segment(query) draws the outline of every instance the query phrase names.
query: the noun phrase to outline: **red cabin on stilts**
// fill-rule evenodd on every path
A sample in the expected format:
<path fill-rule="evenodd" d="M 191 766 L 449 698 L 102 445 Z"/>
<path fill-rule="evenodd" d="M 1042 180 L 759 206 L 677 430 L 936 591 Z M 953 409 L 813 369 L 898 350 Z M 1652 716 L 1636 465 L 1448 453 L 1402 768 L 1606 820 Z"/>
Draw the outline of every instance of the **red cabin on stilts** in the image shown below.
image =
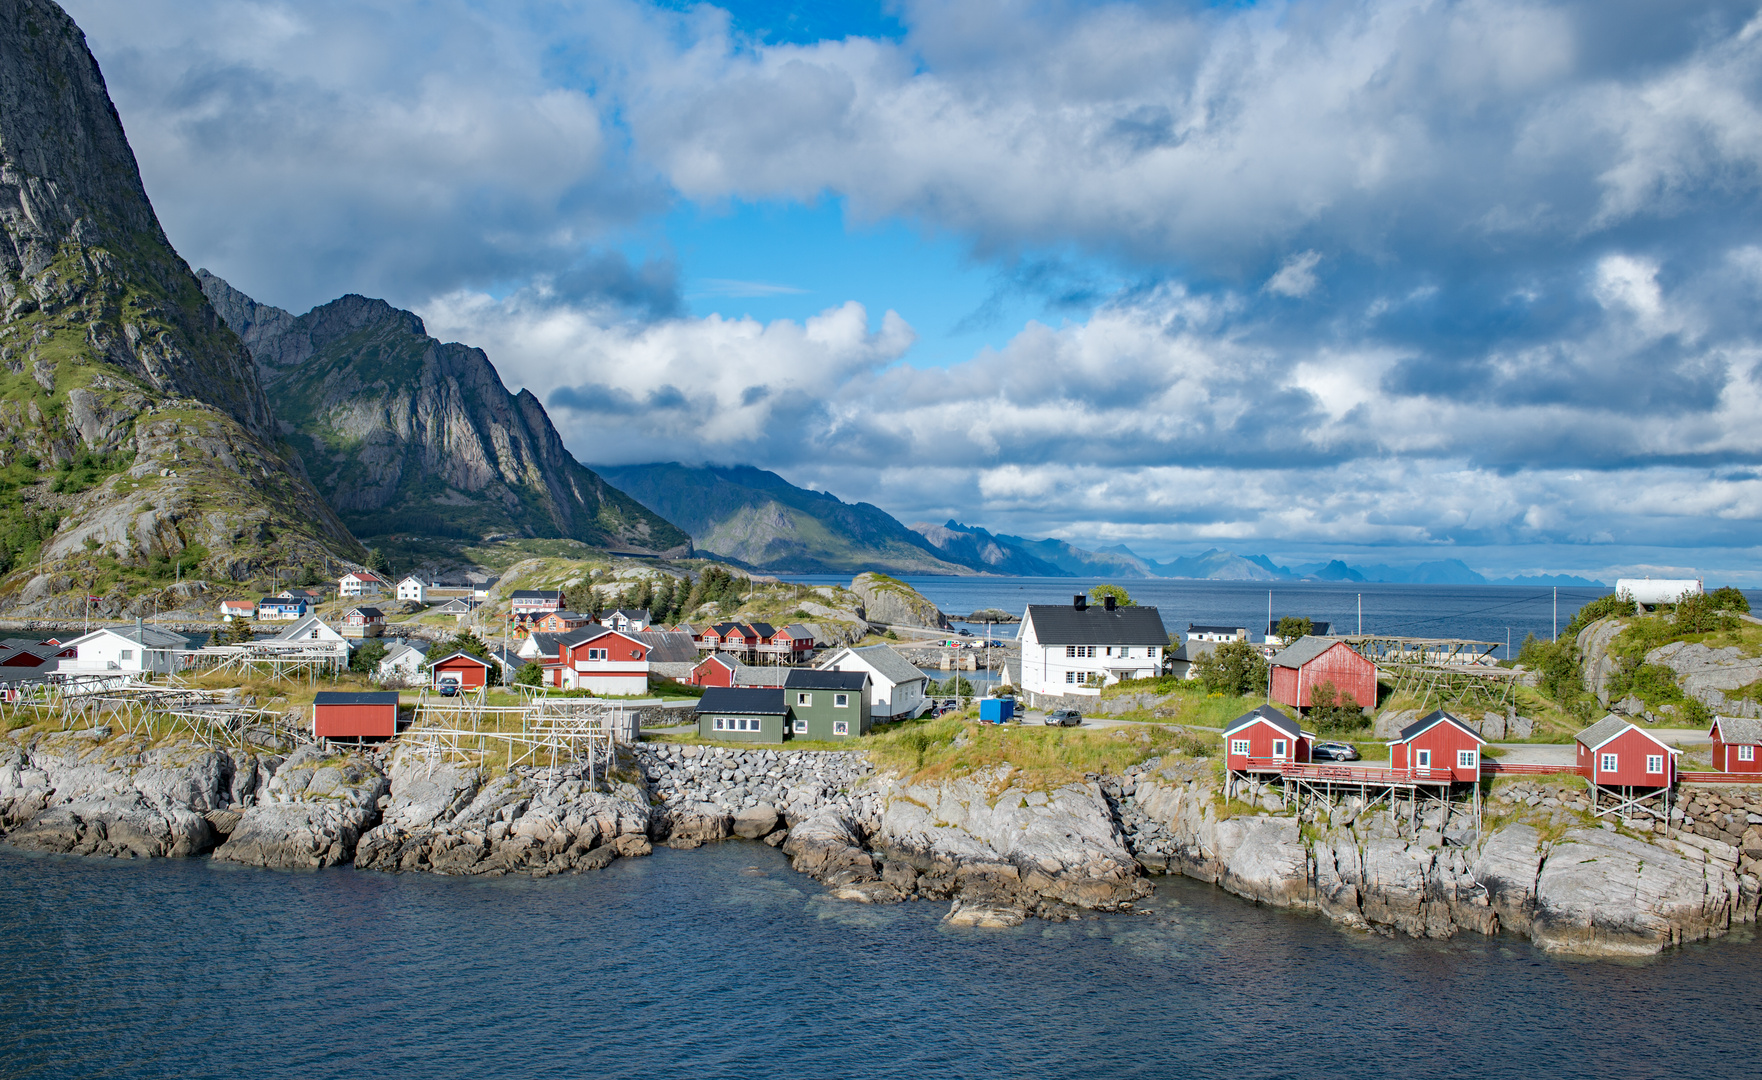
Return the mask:
<path fill-rule="evenodd" d="M 1715 716 L 1710 731 L 1712 742 L 1712 768 L 1716 771 L 1738 773 L 1762 773 L 1762 720 L 1754 718 L 1740 718 Z"/>
<path fill-rule="evenodd" d="M 1478 782 L 1480 778 L 1480 751 L 1487 741 L 1470 725 L 1442 710 L 1437 710 L 1400 731 L 1397 739 L 1388 743 L 1391 770 L 1411 770 L 1419 777 L 1448 777 L 1453 782 Z"/>

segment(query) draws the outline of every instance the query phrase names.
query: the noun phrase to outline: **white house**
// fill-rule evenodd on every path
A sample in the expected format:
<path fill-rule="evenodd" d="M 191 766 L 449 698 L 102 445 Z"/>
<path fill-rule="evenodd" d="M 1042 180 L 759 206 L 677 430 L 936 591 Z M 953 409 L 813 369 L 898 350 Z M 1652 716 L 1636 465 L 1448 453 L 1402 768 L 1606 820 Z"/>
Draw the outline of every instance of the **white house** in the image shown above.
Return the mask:
<path fill-rule="evenodd" d="M 390 648 L 375 669 L 375 677 L 381 684 L 390 685 L 413 686 L 426 682 L 426 652 L 410 643 L 396 643 Z"/>
<path fill-rule="evenodd" d="M 273 651 L 288 652 L 298 645 L 300 651 L 311 653 L 328 653 L 346 658 L 349 652 L 349 644 L 342 633 L 325 623 L 316 615 L 308 615 L 267 642 L 259 642 L 259 646 L 267 646 Z"/>
<path fill-rule="evenodd" d="M 369 571 L 360 571 L 344 575 L 339 580 L 339 596 L 345 598 L 383 594 L 386 587 L 385 581 L 377 575 Z"/>
<path fill-rule="evenodd" d="M 602 624 L 623 633 L 641 633 L 649 630 L 652 622 L 650 610 L 644 609 L 624 609 L 620 608 L 599 620 Z"/>
<path fill-rule="evenodd" d="M 1186 642 L 1203 642 L 1222 643 L 1234 641 L 1246 641 L 1249 634 L 1249 628 L 1212 625 L 1200 625 L 1190 623 L 1187 629 Z"/>
<path fill-rule="evenodd" d="M 75 651 L 73 659 L 61 659 L 55 671 L 66 674 L 103 674 L 136 675 L 146 673 L 168 674 L 181 669 L 182 655 L 190 650 L 190 641 L 182 635 L 137 623 L 135 627 L 100 628 L 64 644 Z"/>
<path fill-rule="evenodd" d="M 1071 605 L 1028 605 L 1018 637 L 1021 644 L 1020 688 L 1030 695 L 1098 695 L 1101 684 L 1125 680 L 1157 677 L 1169 637 L 1156 607 L 1117 607 L 1109 596 L 1102 607 L 1088 606 L 1086 596 L 1076 595 Z"/>
<path fill-rule="evenodd" d="M 858 648 L 842 648 L 818 665 L 818 669 L 868 673 L 871 715 L 874 720 L 884 722 L 916 717 L 928 708 L 927 690 L 928 676 L 886 644 Z"/>
<path fill-rule="evenodd" d="M 398 582 L 395 588 L 395 596 L 397 600 L 425 603 L 428 587 L 420 578 L 414 575 L 409 575 Z"/>

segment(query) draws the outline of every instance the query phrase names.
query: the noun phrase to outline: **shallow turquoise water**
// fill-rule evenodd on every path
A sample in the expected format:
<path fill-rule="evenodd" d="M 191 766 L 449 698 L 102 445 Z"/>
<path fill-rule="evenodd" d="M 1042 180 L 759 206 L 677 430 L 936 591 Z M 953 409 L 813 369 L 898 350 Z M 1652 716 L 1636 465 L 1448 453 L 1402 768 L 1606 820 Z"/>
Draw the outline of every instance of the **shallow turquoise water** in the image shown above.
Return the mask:
<path fill-rule="evenodd" d="M 339 870 L 297 875 L 191 862 L 127 863 L 0 854 L 0 1075 L 12 1077 L 922 1077 L 1258 1077 L 1754 1075 L 1755 992 L 1762 956 L 1749 933 L 1637 963 L 1557 961 L 1511 938 L 1411 943 L 1347 933 L 1318 918 L 1258 908 L 1195 882 L 1166 880 L 1143 914 L 991 931 L 942 927 L 940 903 L 871 908 L 831 902 L 769 847 L 735 843 L 618 862 L 604 872 L 560 879 L 462 880 Z"/>

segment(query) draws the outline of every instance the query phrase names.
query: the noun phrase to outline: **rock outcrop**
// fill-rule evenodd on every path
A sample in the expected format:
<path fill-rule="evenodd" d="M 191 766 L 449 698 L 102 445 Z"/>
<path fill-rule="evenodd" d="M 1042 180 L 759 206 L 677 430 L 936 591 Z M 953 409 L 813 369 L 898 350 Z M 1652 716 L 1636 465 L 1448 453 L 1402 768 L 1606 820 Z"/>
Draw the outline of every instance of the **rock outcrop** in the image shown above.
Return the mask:
<path fill-rule="evenodd" d="M 945 615 L 930 601 L 904 582 L 885 575 L 870 572 L 857 575 L 849 588 L 863 601 L 867 620 L 873 624 L 910 626 L 930 628 L 946 628 L 949 624 Z"/>
<path fill-rule="evenodd" d="M 206 270 L 198 273 L 207 297 L 250 349 L 278 419 L 323 495 L 364 535 L 412 530 L 471 539 L 494 534 L 572 538 L 600 546 L 677 556 L 691 554 L 691 541 L 685 533 L 607 483 L 569 454 L 543 406 L 529 391 L 509 394 L 484 351 L 456 343 L 444 344 L 427 335 L 421 318 L 380 301 L 351 294 L 299 316 L 252 300 Z"/>
<path fill-rule="evenodd" d="M 1729 697 L 1728 693 L 1762 681 L 1762 657 L 1747 656 L 1743 650 L 1735 646 L 1715 649 L 1704 644 L 1678 641 L 1647 651 L 1643 662 L 1666 667 L 1674 673 L 1683 692 L 1721 714 L 1753 717 L 1759 715 L 1759 702 L 1753 697 Z"/>
<path fill-rule="evenodd" d="M 189 268 L 171 247 L 147 198 L 133 156 L 96 64 L 74 22 L 50 0 L 0 0 L 0 364 L 7 387 L 0 404 L 0 462 L 36 471 L 39 477 L 0 496 L 0 522 L 12 533 L 26 526 L 52 571 L 94 549 L 136 567 L 187 556 L 197 576 L 244 577 L 266 563 L 319 563 L 360 550 L 299 469 L 285 459 L 248 352 L 210 308 Z M 23 602 L 15 575 L 3 596 L 10 606 L 48 614 L 73 612 L 44 584 Z"/>
<path fill-rule="evenodd" d="M 278 868 L 323 868 L 352 862 L 359 837 L 379 821 L 379 799 L 390 791 L 387 777 L 372 763 L 364 758 L 328 755 L 317 747 L 303 746 L 285 760 L 264 786 L 255 804 L 244 809 L 226 844 L 215 851 L 215 860 Z"/>

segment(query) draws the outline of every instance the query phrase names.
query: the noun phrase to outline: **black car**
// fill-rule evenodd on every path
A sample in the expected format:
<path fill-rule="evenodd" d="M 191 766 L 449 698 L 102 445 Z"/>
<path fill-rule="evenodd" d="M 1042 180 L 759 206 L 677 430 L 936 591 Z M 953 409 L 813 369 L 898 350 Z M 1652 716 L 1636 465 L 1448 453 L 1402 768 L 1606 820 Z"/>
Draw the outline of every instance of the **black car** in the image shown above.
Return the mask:
<path fill-rule="evenodd" d="M 1331 741 L 1317 741 L 1312 748 L 1311 755 L 1312 760 L 1347 761 L 1359 760 L 1361 756 L 1358 750 L 1353 746 L 1347 743 Z"/>
<path fill-rule="evenodd" d="M 1080 725 L 1082 717 L 1078 710 L 1067 708 L 1062 708 L 1047 711 L 1044 722 L 1046 726 L 1054 726 L 1071 727 Z"/>
<path fill-rule="evenodd" d="M 965 628 L 958 630 L 959 635 L 965 637 L 970 637 L 974 636 L 970 630 Z"/>

